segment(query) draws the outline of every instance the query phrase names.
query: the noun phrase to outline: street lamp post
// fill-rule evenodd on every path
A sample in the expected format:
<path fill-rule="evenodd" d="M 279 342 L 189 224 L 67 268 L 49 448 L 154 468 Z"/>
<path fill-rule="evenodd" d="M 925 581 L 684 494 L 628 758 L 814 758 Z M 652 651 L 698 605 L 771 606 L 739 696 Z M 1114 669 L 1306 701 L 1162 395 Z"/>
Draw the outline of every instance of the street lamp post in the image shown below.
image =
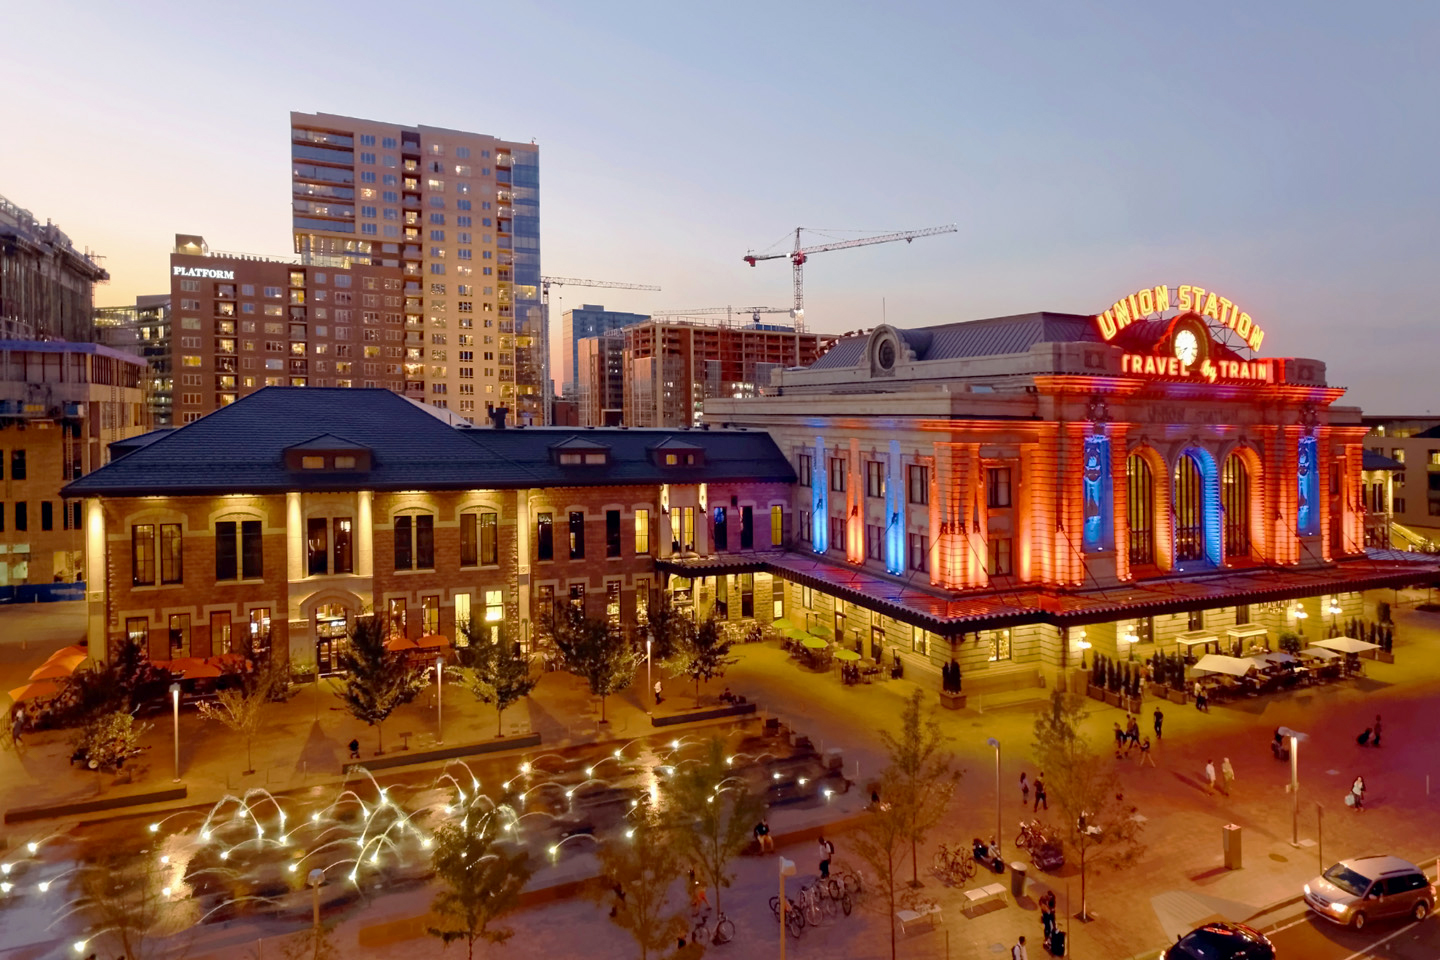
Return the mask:
<path fill-rule="evenodd" d="M 1297 622 L 1297 632 L 1303 636 L 1304 620 L 1308 618 L 1308 614 L 1304 609 L 1302 605 L 1297 601 L 1296 607 L 1294 612 L 1294 616 Z"/>
<path fill-rule="evenodd" d="M 320 949 L 321 934 L 320 913 L 320 902 L 319 891 L 324 879 L 324 870 L 319 868 L 314 868 L 307 874 L 307 881 L 312 888 L 313 935 L 314 947 L 314 957 L 318 960 Z"/>
<path fill-rule="evenodd" d="M 784 960 L 786 953 L 786 916 L 788 904 L 786 896 L 785 883 L 786 877 L 796 874 L 796 867 L 794 862 L 782 856 L 778 858 L 779 891 L 780 947 L 780 960 Z"/>
<path fill-rule="evenodd" d="M 1128 659 L 1134 662 L 1134 647 L 1140 641 L 1134 625 L 1127 626 L 1125 637 L 1123 638 L 1127 645 L 1128 651 Z"/>
<path fill-rule="evenodd" d="M 179 716 L 179 703 L 181 688 L 179 682 L 172 682 L 169 687 L 172 701 L 173 717 L 174 765 L 174 773 L 173 782 L 180 782 L 180 776 Z"/>
<path fill-rule="evenodd" d="M 1338 617 L 1342 611 L 1341 606 L 1337 600 L 1332 598 L 1329 604 L 1328 610 L 1332 617 L 1332 631 L 1338 634 Z"/>
<path fill-rule="evenodd" d="M 1292 846 L 1299 846 L 1298 829 L 1298 813 L 1299 809 L 1298 794 L 1298 745 L 1301 741 L 1309 739 L 1307 734 L 1282 726 L 1278 731 L 1282 737 L 1288 738 L 1290 746 L 1291 774 L 1291 781 L 1290 790 L 1292 798 Z"/>
<path fill-rule="evenodd" d="M 647 637 L 646 642 L 646 653 L 647 679 L 645 696 L 642 697 L 642 701 L 646 700 L 653 691 L 653 687 L 651 673 L 651 664 L 652 638 Z M 782 931 L 782 949 L 783 947 L 783 929 Z M 647 713 L 651 712 L 647 710 Z"/>
<path fill-rule="evenodd" d="M 1003 850 L 1003 834 L 1001 810 L 1002 799 L 1001 770 L 1001 745 L 997 738 L 991 737 L 987 739 L 987 744 L 995 750 L 996 794 L 996 844 L 997 852 Z"/>
<path fill-rule="evenodd" d="M 443 744 L 443 671 L 444 659 L 442 655 L 436 658 L 437 706 L 437 743 Z"/>

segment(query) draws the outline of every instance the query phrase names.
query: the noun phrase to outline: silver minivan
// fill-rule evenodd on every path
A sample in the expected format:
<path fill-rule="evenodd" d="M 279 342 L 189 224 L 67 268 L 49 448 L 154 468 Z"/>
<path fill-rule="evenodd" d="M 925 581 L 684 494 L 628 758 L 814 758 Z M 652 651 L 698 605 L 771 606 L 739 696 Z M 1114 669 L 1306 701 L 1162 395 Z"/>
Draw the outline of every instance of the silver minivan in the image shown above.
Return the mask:
<path fill-rule="evenodd" d="M 1436 889 L 1421 868 L 1401 858 L 1390 856 L 1369 856 L 1340 861 L 1304 886 L 1304 898 L 1308 906 L 1326 919 L 1360 929 L 1372 920 L 1400 917 L 1422 920 L 1435 905 Z"/>

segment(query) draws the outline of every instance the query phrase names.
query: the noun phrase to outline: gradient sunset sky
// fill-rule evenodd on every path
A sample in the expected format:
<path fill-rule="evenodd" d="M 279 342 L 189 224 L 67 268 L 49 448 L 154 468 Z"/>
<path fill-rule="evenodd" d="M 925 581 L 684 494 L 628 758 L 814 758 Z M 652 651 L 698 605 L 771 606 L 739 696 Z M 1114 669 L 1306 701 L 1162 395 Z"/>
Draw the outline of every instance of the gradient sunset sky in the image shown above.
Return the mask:
<path fill-rule="evenodd" d="M 290 241 L 289 110 L 319 111 L 478 131 L 541 144 L 542 264 L 546 274 L 662 284 L 663 293 L 562 289 L 551 315 L 585 301 L 622 309 L 790 303 L 790 272 L 784 260 L 746 267 L 746 250 L 787 245 L 794 226 L 879 231 L 957 222 L 955 235 L 820 255 L 807 266 L 807 318 L 812 329 L 845 332 L 881 321 L 913 326 L 1039 310 L 1090 313 L 1143 286 L 1190 283 L 1226 294 L 1266 328 L 1265 354 L 1321 358 L 1352 401 L 1375 413 L 1440 411 L 1433 371 L 1440 336 L 1428 313 L 1437 259 L 1440 5 L 1415 3 L 623 3 L 6 3 L 3 7 L 7 93 L 0 101 L 0 192 L 103 256 L 114 279 L 96 293 L 101 306 L 164 290 L 173 234 L 202 233 L 214 249 L 288 256 Z"/>

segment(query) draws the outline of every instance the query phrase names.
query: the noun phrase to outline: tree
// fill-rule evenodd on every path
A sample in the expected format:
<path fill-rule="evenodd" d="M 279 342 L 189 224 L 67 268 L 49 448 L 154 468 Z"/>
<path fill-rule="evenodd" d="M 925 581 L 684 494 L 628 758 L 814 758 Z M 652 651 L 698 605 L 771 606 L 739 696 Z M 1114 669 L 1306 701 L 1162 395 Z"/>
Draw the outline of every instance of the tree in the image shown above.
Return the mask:
<path fill-rule="evenodd" d="M 373 616 L 361 616 L 354 620 L 347 639 L 337 655 L 337 663 L 345 677 L 344 686 L 335 693 L 354 717 L 376 727 L 378 740 L 377 753 L 383 753 L 383 721 L 398 707 L 414 699 L 427 682 L 427 669 L 423 666 L 406 662 L 402 655 L 388 651 L 385 646 L 385 631 L 380 621 Z"/>
<path fill-rule="evenodd" d="M 647 960 L 652 953 L 663 956 L 668 947 L 686 934 L 688 926 L 684 913 L 684 904 L 671 908 L 671 887 L 684 871 L 684 864 L 672 833 L 644 809 L 639 810 L 629 838 L 616 838 L 603 844 L 598 852 L 602 877 L 613 894 L 614 908 L 610 918 L 616 925 L 630 933 L 640 948 L 642 960 Z"/>
<path fill-rule="evenodd" d="M 889 766 L 886 772 L 887 790 L 881 797 L 894 807 L 900 817 L 911 846 L 912 886 L 918 887 L 918 848 L 930 830 L 943 819 L 960 778 L 943 746 L 944 737 L 932 709 L 928 715 L 922 715 L 923 691 L 916 689 L 903 709 L 898 736 L 881 730 L 880 737 L 889 755 Z"/>
<path fill-rule="evenodd" d="M 906 904 L 908 891 L 904 890 L 903 869 L 906 859 L 914 856 L 908 817 L 899 805 L 889 802 L 870 806 L 859 829 L 852 835 L 855 852 L 873 872 L 879 897 L 862 899 L 861 904 L 883 913 L 889 925 L 891 959 L 896 957 L 895 913 Z M 890 795 L 902 789 L 893 777 L 893 768 L 886 771 L 881 780 L 882 796 Z"/>
<path fill-rule="evenodd" d="M 256 661 L 247 655 L 244 665 L 231 675 L 231 685 L 218 690 L 214 702 L 200 702 L 199 711 L 202 717 L 219 722 L 241 736 L 245 741 L 247 761 L 246 775 L 255 773 L 252 755 L 253 738 L 258 731 L 263 706 L 289 685 L 289 664 L 278 664 L 267 657 Z"/>
<path fill-rule="evenodd" d="M 728 655 L 733 643 L 726 638 L 718 620 L 712 614 L 696 628 L 677 631 L 676 642 L 669 659 L 670 668 L 674 676 L 684 676 L 695 680 L 695 706 L 699 707 L 701 682 L 723 676 L 727 667 L 739 661 Z"/>
<path fill-rule="evenodd" d="M 641 657 L 605 618 L 588 618 L 579 606 L 567 605 L 557 619 L 554 639 L 563 659 L 567 671 L 586 680 L 593 694 L 601 698 L 601 723 L 606 722 L 606 697 L 628 687 L 633 680 Z"/>
<path fill-rule="evenodd" d="M 157 960 L 183 956 L 189 947 L 192 929 L 199 918 L 198 901 L 191 896 L 183 878 L 184 867 L 162 864 L 157 851 L 144 851 L 138 855 L 115 852 L 81 868 L 79 877 L 80 897 L 76 904 L 88 934 L 83 953 L 123 956 L 132 960 Z"/>
<path fill-rule="evenodd" d="M 104 715 L 122 711 L 132 714 L 143 705 L 163 698 L 170 679 L 169 672 L 155 666 L 140 645 L 128 642 L 120 645 L 111 661 L 97 661 L 91 669 L 79 669 L 65 683 L 52 705 L 53 721 L 60 726 L 84 725 Z"/>
<path fill-rule="evenodd" d="M 1140 822 L 1135 818 L 1136 808 L 1125 803 L 1117 776 L 1080 729 L 1087 712 L 1083 698 L 1056 690 L 1034 723 L 1034 757 L 1045 778 L 1046 792 L 1065 816 L 1065 837 L 1079 857 L 1081 881 L 1080 920 L 1089 920 L 1086 896 L 1087 870 L 1091 852 L 1100 849 L 1111 863 L 1130 863 L 1142 850 L 1139 840 Z"/>
<path fill-rule="evenodd" d="M 427 933 L 440 939 L 447 945 L 457 940 L 465 940 L 467 947 L 467 960 L 473 960 L 474 943 L 481 938 L 491 943 L 503 943 L 513 935 L 514 929 L 490 926 L 518 906 L 520 894 L 533 872 L 527 852 L 499 843 L 501 814 L 493 808 L 487 809 L 478 797 L 466 810 L 460 822 L 446 822 L 435 832 L 433 861 L 436 877 L 444 886 L 432 903 L 432 911 L 439 919 L 438 925 L 427 928 Z"/>
<path fill-rule="evenodd" d="M 74 756 L 81 758 L 89 768 L 105 772 L 116 772 L 130 759 L 144 752 L 139 743 L 140 737 L 150 728 L 149 724 L 136 724 L 132 715 L 120 710 L 93 718 L 84 725 L 73 739 Z"/>
<path fill-rule="evenodd" d="M 670 821 L 680 853 L 715 892 L 715 909 L 719 912 L 721 888 L 730 885 L 733 876 L 728 870 L 730 862 L 744 850 L 751 840 L 754 826 L 760 819 L 765 807 L 763 800 L 751 795 L 746 781 L 731 774 L 722 741 L 712 737 L 703 757 L 694 763 L 688 761 L 677 767 L 667 786 Z"/>
<path fill-rule="evenodd" d="M 695 630 L 694 619 L 674 604 L 669 591 L 660 591 L 657 600 L 650 605 L 646 621 L 640 630 L 641 636 L 650 642 L 650 656 L 657 661 L 669 661 L 687 636 Z"/>
<path fill-rule="evenodd" d="M 474 630 L 468 622 L 459 628 L 469 643 L 456 649 L 458 665 L 449 669 L 452 678 L 471 693 L 478 702 L 496 705 L 497 711 L 497 737 L 503 737 L 503 713 L 507 708 L 530 694 L 539 681 L 539 676 L 532 676 L 530 657 L 522 654 L 517 646 L 509 640 L 508 631 L 502 628 L 497 639 L 493 641 L 481 630 Z"/>

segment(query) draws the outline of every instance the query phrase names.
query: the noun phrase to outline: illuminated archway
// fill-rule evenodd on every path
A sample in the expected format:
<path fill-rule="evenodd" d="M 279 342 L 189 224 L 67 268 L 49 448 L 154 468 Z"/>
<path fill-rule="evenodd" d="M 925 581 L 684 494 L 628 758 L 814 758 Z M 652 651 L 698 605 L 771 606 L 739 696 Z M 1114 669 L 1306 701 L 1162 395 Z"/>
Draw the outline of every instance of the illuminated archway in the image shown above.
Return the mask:
<path fill-rule="evenodd" d="M 1219 476 L 1214 457 L 1202 447 L 1187 447 L 1176 457 L 1171 475 L 1174 558 L 1176 563 L 1207 563 L 1218 567 L 1222 561 L 1222 532 Z"/>
<path fill-rule="evenodd" d="M 1232 454 L 1225 459 L 1222 475 L 1222 501 L 1224 536 L 1224 549 L 1226 558 L 1239 558 L 1252 556 L 1251 530 L 1251 481 L 1248 468 L 1240 456 Z"/>

